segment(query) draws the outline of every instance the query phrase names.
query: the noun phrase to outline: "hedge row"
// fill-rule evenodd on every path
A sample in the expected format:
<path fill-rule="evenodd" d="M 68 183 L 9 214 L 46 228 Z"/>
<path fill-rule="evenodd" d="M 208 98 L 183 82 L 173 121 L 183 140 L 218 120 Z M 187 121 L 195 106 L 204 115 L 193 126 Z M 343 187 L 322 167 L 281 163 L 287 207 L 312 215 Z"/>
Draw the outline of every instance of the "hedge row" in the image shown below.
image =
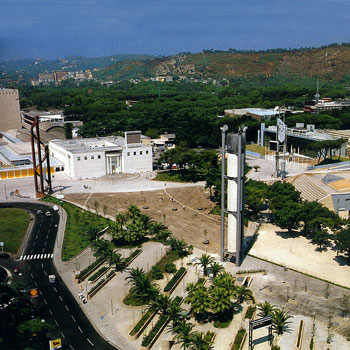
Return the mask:
<path fill-rule="evenodd" d="M 110 277 L 115 274 L 115 271 L 113 270 L 109 272 L 106 277 L 100 280 L 97 284 L 92 287 L 88 293 L 89 296 L 91 294 L 99 287 Z"/>
<path fill-rule="evenodd" d="M 103 262 L 106 259 L 102 258 L 99 258 L 94 262 L 87 266 L 85 269 L 81 270 L 78 276 L 78 277 L 80 281 L 84 280 L 87 275 L 88 275 L 91 270 L 99 264 Z"/>
<path fill-rule="evenodd" d="M 152 305 L 148 310 L 141 318 L 131 331 L 129 334 L 132 336 L 136 335 L 144 325 L 155 312 L 156 310 L 156 306 L 154 305 Z"/>
<path fill-rule="evenodd" d="M 238 331 L 238 332 L 236 336 L 232 347 L 231 350 L 239 350 L 241 346 L 243 340 L 246 333 L 246 330 L 242 328 Z"/>
<path fill-rule="evenodd" d="M 177 272 L 167 284 L 164 288 L 164 292 L 169 292 L 181 277 L 184 273 L 187 270 L 183 267 L 181 267 Z"/>
<path fill-rule="evenodd" d="M 246 319 L 252 319 L 253 316 L 256 309 L 256 308 L 257 307 L 253 306 L 250 305 L 247 310 L 245 316 Z"/>
<path fill-rule="evenodd" d="M 108 270 L 108 267 L 104 266 L 96 272 L 91 276 L 90 276 L 88 280 L 90 281 L 94 281 L 99 277 L 106 271 Z"/>
<path fill-rule="evenodd" d="M 130 263 L 142 250 L 143 249 L 136 249 L 132 254 L 123 260 L 123 263 L 126 268 Z"/>

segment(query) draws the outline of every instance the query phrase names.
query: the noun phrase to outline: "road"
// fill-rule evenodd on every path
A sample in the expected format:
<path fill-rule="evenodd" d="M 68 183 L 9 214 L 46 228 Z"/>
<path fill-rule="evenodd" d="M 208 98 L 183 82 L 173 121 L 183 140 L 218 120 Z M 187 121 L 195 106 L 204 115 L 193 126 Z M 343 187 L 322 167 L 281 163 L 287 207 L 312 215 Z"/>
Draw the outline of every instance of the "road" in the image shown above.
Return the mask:
<path fill-rule="evenodd" d="M 58 333 L 62 341 L 62 349 L 78 350 L 93 349 L 97 349 L 106 350 L 116 348 L 104 340 L 96 331 L 60 277 L 55 268 L 53 262 L 53 254 L 59 220 L 59 214 L 50 207 L 48 211 L 48 206 L 38 203 L 11 203 L 11 207 L 24 209 L 32 213 L 35 217 L 32 230 L 22 253 L 17 258 L 15 265 L 20 267 L 22 275 L 17 277 L 28 289 L 37 288 L 39 293 L 33 302 L 38 303 L 45 308 L 45 320 L 57 327 Z M 56 275 L 56 281 L 54 284 L 49 282 L 48 276 L 52 274 Z M 37 214 L 38 209 L 42 211 L 42 214 Z M 2 203 L 0 206 L 8 205 L 8 203 Z M 44 213 L 49 212 L 48 216 Z"/>

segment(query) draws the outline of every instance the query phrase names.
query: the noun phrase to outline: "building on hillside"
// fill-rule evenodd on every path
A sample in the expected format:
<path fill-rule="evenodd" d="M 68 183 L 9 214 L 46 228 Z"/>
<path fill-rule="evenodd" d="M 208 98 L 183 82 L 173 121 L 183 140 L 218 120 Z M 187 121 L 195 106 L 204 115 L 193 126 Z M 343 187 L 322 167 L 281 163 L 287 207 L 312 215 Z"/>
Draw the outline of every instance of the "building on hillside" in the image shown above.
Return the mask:
<path fill-rule="evenodd" d="M 321 98 L 316 103 L 316 99 L 308 103 L 304 106 L 304 112 L 316 113 L 324 111 L 339 110 L 343 109 L 345 107 L 350 107 L 350 100 L 344 100 L 334 101 L 330 98 Z"/>
<path fill-rule="evenodd" d="M 272 119 L 270 118 L 276 116 L 280 113 L 278 112 L 280 111 L 271 109 L 253 108 L 245 108 L 243 109 L 225 109 L 224 112 L 225 116 L 250 116 L 255 119 L 261 121 L 268 121 Z"/>
<path fill-rule="evenodd" d="M 18 90 L 14 89 L 0 89 L 0 131 L 6 131 L 14 129 L 20 129 L 21 127 L 20 109 L 19 100 L 19 95 Z"/>
<path fill-rule="evenodd" d="M 114 137 L 94 138 L 71 140 L 53 140 L 49 142 L 50 155 L 58 159 L 64 163 L 65 173 L 74 179 L 90 178 L 99 177 L 116 173 L 137 173 L 151 171 L 153 170 L 152 163 L 152 146 L 141 144 L 141 131 L 129 131 L 125 133 L 125 137 Z"/>

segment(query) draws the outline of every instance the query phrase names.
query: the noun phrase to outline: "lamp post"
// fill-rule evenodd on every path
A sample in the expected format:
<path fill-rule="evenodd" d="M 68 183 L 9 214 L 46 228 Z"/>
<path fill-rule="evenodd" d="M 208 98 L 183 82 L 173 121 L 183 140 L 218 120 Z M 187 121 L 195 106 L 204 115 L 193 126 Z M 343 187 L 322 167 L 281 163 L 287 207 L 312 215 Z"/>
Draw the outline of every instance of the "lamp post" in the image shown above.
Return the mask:
<path fill-rule="evenodd" d="M 225 124 L 224 126 L 220 127 L 222 134 L 222 140 L 221 151 L 222 158 L 221 163 L 222 167 L 221 178 L 221 243 L 220 258 L 223 263 L 224 259 L 224 240 L 225 218 L 225 134 L 229 127 Z"/>

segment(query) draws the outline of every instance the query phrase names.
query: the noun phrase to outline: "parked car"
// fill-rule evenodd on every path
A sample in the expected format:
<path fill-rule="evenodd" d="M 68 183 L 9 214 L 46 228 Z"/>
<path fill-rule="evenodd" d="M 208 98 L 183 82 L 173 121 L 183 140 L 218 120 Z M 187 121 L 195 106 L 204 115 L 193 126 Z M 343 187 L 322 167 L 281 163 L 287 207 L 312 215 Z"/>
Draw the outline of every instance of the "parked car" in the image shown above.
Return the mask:
<path fill-rule="evenodd" d="M 4 253 L 0 253 L 0 258 L 3 259 L 9 259 L 10 257 L 10 255 L 6 253 L 2 252 Z"/>
<path fill-rule="evenodd" d="M 47 217 L 52 216 L 52 213 L 50 211 L 46 211 L 45 214 Z"/>
<path fill-rule="evenodd" d="M 57 205 L 54 205 L 53 208 L 53 210 L 58 211 L 59 209 Z"/>
<path fill-rule="evenodd" d="M 36 211 L 37 214 L 40 215 L 44 212 L 43 211 L 39 209 L 39 210 Z"/>
<path fill-rule="evenodd" d="M 20 273 L 20 269 L 17 265 L 16 267 L 14 267 L 13 271 L 15 274 L 19 274 Z"/>

